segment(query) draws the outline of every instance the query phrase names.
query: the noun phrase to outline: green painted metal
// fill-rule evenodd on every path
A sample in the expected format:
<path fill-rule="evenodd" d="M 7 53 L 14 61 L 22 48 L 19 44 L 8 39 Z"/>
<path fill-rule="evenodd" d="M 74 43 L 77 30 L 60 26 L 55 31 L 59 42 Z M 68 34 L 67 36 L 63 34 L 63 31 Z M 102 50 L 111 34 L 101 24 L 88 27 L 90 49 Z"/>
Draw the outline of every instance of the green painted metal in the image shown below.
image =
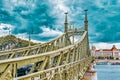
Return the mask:
<path fill-rule="evenodd" d="M 69 28 L 71 29 L 66 28 L 65 33 L 61 36 L 49 42 L 43 44 L 39 44 L 32 46 L 27 47 L 18 49 L 16 49 L 9 51 L 0 52 L 0 57 L 4 56 L 5 58 L 0 60 L 0 80 L 81 80 L 83 77 L 92 60 L 92 58 L 89 51 L 89 43 L 87 27 L 88 27 L 87 15 L 87 11 L 86 10 L 85 21 L 85 30 L 73 29 Z M 27 65 L 31 65 L 30 71 L 27 74 L 27 75 L 19 77 L 18 74 L 17 70 L 22 67 Z M 81 36 L 79 40 L 75 42 L 74 43 L 74 36 L 77 35 Z M 67 14 L 66 17 L 65 23 L 66 23 L 67 23 Z M 71 41 L 70 37 L 72 37 L 73 38 Z M 68 25 L 64 24 L 68 27 Z"/>

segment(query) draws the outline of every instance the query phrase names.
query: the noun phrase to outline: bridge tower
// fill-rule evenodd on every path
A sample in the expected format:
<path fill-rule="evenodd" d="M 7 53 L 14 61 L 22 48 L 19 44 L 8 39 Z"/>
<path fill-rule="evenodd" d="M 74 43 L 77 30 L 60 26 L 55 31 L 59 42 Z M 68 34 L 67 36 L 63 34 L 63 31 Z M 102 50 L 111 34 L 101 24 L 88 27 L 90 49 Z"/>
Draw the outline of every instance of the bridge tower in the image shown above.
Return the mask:
<path fill-rule="evenodd" d="M 88 32 L 88 25 L 87 14 L 87 10 L 85 10 L 85 13 L 84 30 L 80 29 L 82 30 L 74 29 L 73 27 L 73 30 L 69 30 L 68 25 L 67 13 L 65 13 L 65 19 L 64 28 L 65 26 L 64 34 L 57 38 L 49 42 L 43 44 L 39 44 L 28 46 L 30 47 L 25 47 L 17 49 L 0 52 L 0 80 L 33 80 L 37 79 L 42 80 L 82 80 L 82 79 L 90 64 L 92 60 L 92 58 L 90 55 L 89 45 Z M 78 41 L 74 42 L 74 36 L 77 36 L 75 35 L 80 35 L 80 39 Z M 73 43 L 71 38 L 73 35 Z M 24 65 L 26 68 L 23 70 Z M 28 69 L 29 67 L 30 71 L 28 71 L 27 67 Z M 24 75 L 21 75 L 22 74 Z M 22 76 L 19 76 L 20 75 Z"/>
<path fill-rule="evenodd" d="M 87 52 L 86 52 L 88 56 L 92 55 L 90 53 L 89 45 L 88 32 L 88 18 L 87 14 L 88 10 L 86 9 L 87 10 L 83 10 L 85 11 L 85 15 L 84 24 L 84 30 L 87 31 L 87 36 L 86 34 L 87 38 L 87 42 L 86 40 L 87 44 Z"/>
<path fill-rule="evenodd" d="M 70 44 L 72 44 L 69 37 L 68 30 L 68 12 L 65 12 L 65 19 L 64 26 L 65 30 L 64 28 L 64 33 L 66 33 L 65 38 L 65 44 L 66 46 Z"/>
<path fill-rule="evenodd" d="M 84 26 L 84 30 L 87 31 L 88 31 L 88 23 L 87 12 L 89 10 L 85 9 L 87 10 L 83 10 L 85 11 L 85 15 Z"/>
<path fill-rule="evenodd" d="M 68 30 L 68 21 L 67 16 L 68 12 L 66 12 L 65 15 L 65 20 L 64 25 L 65 29 L 64 32 L 66 33 Z"/>

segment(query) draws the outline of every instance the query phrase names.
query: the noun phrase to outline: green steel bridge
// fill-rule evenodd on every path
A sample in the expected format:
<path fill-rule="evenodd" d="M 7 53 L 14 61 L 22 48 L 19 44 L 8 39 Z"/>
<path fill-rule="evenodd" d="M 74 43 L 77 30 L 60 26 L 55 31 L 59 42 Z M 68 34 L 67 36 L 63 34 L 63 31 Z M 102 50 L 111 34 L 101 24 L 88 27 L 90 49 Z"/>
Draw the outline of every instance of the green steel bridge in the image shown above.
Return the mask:
<path fill-rule="evenodd" d="M 65 21 L 64 26 L 65 24 L 65 29 L 63 35 L 62 35 L 57 38 L 53 40 L 42 44 L 38 44 L 33 46 L 29 46 L 27 47 L 10 50 L 0 52 L 0 80 L 82 80 L 82 79 L 90 64 L 91 64 L 92 58 L 89 47 L 88 31 L 88 27 L 87 10 L 85 10 L 85 16 L 84 25 L 84 29 L 70 28 L 68 25 L 67 13 L 65 13 Z M 80 37 L 76 42 L 74 40 L 76 35 Z"/>

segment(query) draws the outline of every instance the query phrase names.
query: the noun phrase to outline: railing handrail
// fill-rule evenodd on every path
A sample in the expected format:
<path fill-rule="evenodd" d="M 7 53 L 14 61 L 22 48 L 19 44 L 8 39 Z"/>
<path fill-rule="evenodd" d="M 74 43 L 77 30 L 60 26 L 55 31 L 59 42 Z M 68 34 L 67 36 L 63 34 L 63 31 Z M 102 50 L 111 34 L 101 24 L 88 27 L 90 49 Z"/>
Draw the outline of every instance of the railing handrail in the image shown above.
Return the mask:
<path fill-rule="evenodd" d="M 0 64 L 5 63 L 14 62 L 22 60 L 30 59 L 42 56 L 56 54 L 57 52 L 57 54 L 61 51 L 65 51 L 67 49 L 72 48 L 77 45 L 78 41 L 76 44 L 67 46 L 63 48 L 52 51 L 39 54 L 28 56 L 22 57 L 11 59 L 4 60 L 0 60 Z M 79 40 L 79 43 L 83 40 L 87 32 L 85 31 L 83 35 Z"/>
<path fill-rule="evenodd" d="M 73 62 L 66 64 L 58 66 L 45 70 L 44 70 L 34 73 L 23 76 L 16 78 L 13 80 L 17 80 L 28 77 L 39 74 L 45 72 L 59 68 L 70 65 L 80 62 L 86 59 L 84 57 L 83 59 Z M 91 58 L 90 56 L 89 58 Z"/>
<path fill-rule="evenodd" d="M 65 33 L 55 39 L 48 42 L 42 44 L 38 44 L 31 46 L 20 48 L 9 50 L 4 51 L 0 51 L 0 55 L 3 55 L 1 54 L 5 55 L 5 53 L 8 54 L 8 53 L 17 52 L 24 51 L 30 49 L 32 49 L 33 47 L 33 49 L 40 46 L 44 46 L 50 43 L 51 43 L 56 40 L 60 38 L 65 35 Z"/>

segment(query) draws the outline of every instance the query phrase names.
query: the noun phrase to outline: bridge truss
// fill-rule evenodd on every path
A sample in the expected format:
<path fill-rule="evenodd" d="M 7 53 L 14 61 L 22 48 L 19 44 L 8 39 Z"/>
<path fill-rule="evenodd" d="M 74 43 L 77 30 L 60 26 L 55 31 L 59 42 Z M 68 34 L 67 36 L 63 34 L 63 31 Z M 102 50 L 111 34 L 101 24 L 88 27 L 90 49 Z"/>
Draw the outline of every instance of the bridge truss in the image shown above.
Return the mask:
<path fill-rule="evenodd" d="M 39 44 L 32 46 L 22 48 L 6 51 L 0 52 L 0 80 L 81 80 L 84 76 L 84 75 L 92 60 L 89 49 L 88 32 L 87 28 L 88 26 L 87 15 L 87 11 L 85 11 L 85 22 L 84 20 L 85 26 L 85 30 L 75 29 L 68 28 L 67 15 L 66 13 L 65 24 L 65 33 L 61 36 L 49 42 L 43 44 Z M 21 67 L 25 67 L 25 66 L 29 68 L 29 70 L 25 71 L 25 75 L 21 76 L 18 74 L 20 73 L 19 70 Z M 80 39 L 78 41 L 74 42 L 74 36 L 76 35 L 80 36 Z M 72 39 L 69 38 L 72 37 Z M 31 67 L 28 67 L 29 66 Z"/>

